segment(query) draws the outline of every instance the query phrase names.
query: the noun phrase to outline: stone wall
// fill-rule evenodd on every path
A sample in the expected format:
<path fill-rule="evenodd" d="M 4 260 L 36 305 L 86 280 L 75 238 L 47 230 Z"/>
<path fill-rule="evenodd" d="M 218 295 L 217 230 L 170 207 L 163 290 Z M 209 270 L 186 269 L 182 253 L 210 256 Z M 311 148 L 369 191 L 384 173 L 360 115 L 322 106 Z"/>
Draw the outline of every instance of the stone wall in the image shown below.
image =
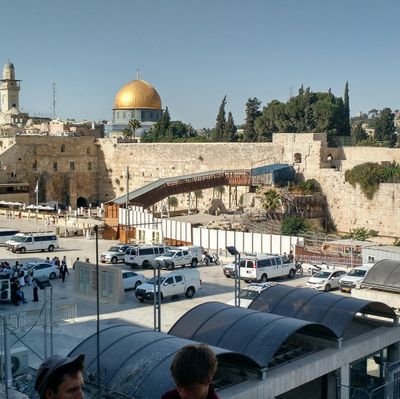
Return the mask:
<path fill-rule="evenodd" d="M 118 143 L 113 139 L 96 139 L 88 137 L 62 137 L 18 136 L 15 145 L 6 144 L 0 156 L 1 166 L 17 174 L 18 181 L 30 182 L 30 201 L 34 201 L 34 188 L 38 178 L 40 182 L 40 201 L 57 200 L 62 203 L 69 202 L 74 209 L 79 198 L 91 203 L 106 202 L 126 193 L 126 166 L 130 169 L 129 191 L 134 190 L 157 179 L 208 171 L 248 168 L 275 163 L 286 163 L 293 164 L 297 172 L 305 178 L 314 178 L 319 181 L 328 200 L 332 217 L 339 231 L 348 231 L 352 228 L 363 227 L 376 230 L 382 235 L 394 237 L 400 236 L 400 226 L 396 223 L 400 206 L 400 184 L 383 184 L 373 200 L 367 200 L 358 187 L 354 188 L 344 180 L 344 174 L 346 170 L 366 161 L 383 162 L 400 161 L 400 150 L 374 147 L 356 147 L 328 148 L 325 134 L 283 134 L 275 134 L 273 143 L 127 143 Z M 209 189 L 202 200 L 203 206 L 211 199 L 212 195 Z M 247 188 L 241 188 L 239 194 L 245 192 Z"/>

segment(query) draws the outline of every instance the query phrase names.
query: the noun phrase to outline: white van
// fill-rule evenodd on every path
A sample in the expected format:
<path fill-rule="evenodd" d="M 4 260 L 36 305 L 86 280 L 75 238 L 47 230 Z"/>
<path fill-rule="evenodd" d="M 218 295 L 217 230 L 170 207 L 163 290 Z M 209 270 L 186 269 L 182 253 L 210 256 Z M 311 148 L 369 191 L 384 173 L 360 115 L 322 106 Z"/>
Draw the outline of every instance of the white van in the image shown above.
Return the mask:
<path fill-rule="evenodd" d="M 50 252 L 59 247 L 57 236 L 54 232 L 38 233 L 33 232 L 31 233 L 18 233 L 11 239 L 6 242 L 7 249 L 8 249 L 15 253 L 16 252 L 24 253 L 27 251 L 44 251 L 46 250 Z"/>
<path fill-rule="evenodd" d="M 154 262 L 155 258 L 164 254 L 169 248 L 161 245 L 149 245 L 145 246 L 137 246 L 128 248 L 125 253 L 125 264 L 133 266 L 142 266 L 143 269 L 147 268 L 154 267 Z"/>
<path fill-rule="evenodd" d="M 271 278 L 286 276 L 293 278 L 296 272 L 296 268 L 294 263 L 285 263 L 285 259 L 281 256 L 273 255 L 260 255 L 258 256 L 254 256 L 243 258 L 240 262 L 240 279 L 247 281 L 265 282 Z"/>
<path fill-rule="evenodd" d="M 362 266 L 351 269 L 348 273 L 339 280 L 339 286 L 341 291 L 350 293 L 353 288 L 359 289 L 361 284 L 364 280 L 368 273 L 374 265 L 374 262 L 369 264 L 365 264 Z"/>
<path fill-rule="evenodd" d="M 200 278 L 200 272 L 196 269 L 181 269 L 181 270 L 168 273 L 160 276 L 160 289 L 161 299 L 178 295 L 183 294 L 188 298 L 192 298 L 196 291 L 202 288 L 202 282 Z M 141 303 L 146 299 L 154 300 L 154 277 L 145 283 L 138 286 L 135 291 L 135 295 Z"/>

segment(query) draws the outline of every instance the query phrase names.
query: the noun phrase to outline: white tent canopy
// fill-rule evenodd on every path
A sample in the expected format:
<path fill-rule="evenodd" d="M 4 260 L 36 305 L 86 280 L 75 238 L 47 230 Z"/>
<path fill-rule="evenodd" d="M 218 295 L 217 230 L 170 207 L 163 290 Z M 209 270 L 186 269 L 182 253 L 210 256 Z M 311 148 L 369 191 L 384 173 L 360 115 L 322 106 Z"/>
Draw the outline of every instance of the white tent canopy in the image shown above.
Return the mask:
<path fill-rule="evenodd" d="M 23 206 L 23 204 L 19 202 L 5 201 L 1 200 L 0 202 L 0 206 Z"/>
<path fill-rule="evenodd" d="M 30 205 L 25 208 L 29 210 L 37 210 L 35 209 L 42 210 L 49 210 L 54 211 L 54 208 L 50 206 L 39 205 L 37 206 L 33 204 Z"/>

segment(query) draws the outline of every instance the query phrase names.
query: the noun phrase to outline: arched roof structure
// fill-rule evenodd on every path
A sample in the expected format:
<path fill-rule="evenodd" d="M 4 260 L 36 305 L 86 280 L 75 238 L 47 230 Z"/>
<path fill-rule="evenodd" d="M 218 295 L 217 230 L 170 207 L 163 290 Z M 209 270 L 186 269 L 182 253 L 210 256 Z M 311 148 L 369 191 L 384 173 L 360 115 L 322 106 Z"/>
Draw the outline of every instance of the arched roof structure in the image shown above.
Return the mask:
<path fill-rule="evenodd" d="M 293 334 L 298 333 L 332 340 L 337 338 L 334 332 L 327 327 L 316 323 L 254 311 L 217 302 L 208 302 L 192 308 L 179 319 L 170 330 L 169 334 L 183 338 L 205 343 L 239 353 L 251 358 L 258 364 L 260 368 L 264 368 L 274 361 L 273 357 L 281 347 Z"/>
<path fill-rule="evenodd" d="M 395 312 L 388 306 L 380 302 L 374 302 L 350 297 L 346 297 L 304 288 L 298 288 L 280 284 L 271 287 L 263 291 L 254 299 L 249 308 L 254 310 L 308 321 L 316 323 L 320 323 L 335 332 L 338 337 L 343 337 L 344 332 L 358 312 L 387 318 L 396 319 Z"/>
<path fill-rule="evenodd" d="M 378 262 L 371 268 L 363 282 L 362 285 L 366 287 L 375 288 L 387 291 L 400 292 L 400 261 L 392 260 L 385 259 Z"/>
<path fill-rule="evenodd" d="M 129 325 L 119 325 L 102 330 L 99 337 L 100 347 L 100 366 L 101 384 L 108 392 L 113 393 L 115 397 L 123 396 L 138 399 L 160 398 L 162 394 L 175 387 L 170 374 L 170 366 L 176 351 L 186 345 L 195 343 L 191 341 L 140 327 Z M 94 333 L 71 351 L 70 356 L 85 353 L 85 380 L 97 383 L 97 337 Z M 251 368 L 257 368 L 256 363 L 249 358 L 220 348 L 212 348 L 218 359 L 224 362 L 246 365 Z"/>

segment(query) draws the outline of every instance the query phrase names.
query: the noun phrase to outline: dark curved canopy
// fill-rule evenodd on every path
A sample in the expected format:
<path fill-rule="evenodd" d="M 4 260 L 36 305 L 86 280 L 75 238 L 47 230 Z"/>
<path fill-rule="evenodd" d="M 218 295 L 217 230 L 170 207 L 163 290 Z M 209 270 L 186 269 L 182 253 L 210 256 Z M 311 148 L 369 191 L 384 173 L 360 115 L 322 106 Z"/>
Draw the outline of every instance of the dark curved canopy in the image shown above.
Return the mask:
<path fill-rule="evenodd" d="M 170 330 L 169 334 L 183 338 L 205 343 L 245 355 L 252 359 L 262 368 L 267 367 L 274 355 L 280 348 L 293 334 L 298 333 L 330 339 L 337 339 L 336 335 L 328 328 L 316 323 L 270 314 L 228 305 L 218 302 L 209 302 L 194 307 L 181 317 Z"/>
<path fill-rule="evenodd" d="M 366 287 L 375 288 L 395 292 L 400 292 L 400 261 L 392 260 L 385 259 L 378 262 L 371 268 L 363 282 L 362 285 Z"/>
<path fill-rule="evenodd" d="M 170 374 L 170 366 L 175 353 L 184 346 L 195 342 L 131 325 L 120 325 L 105 329 L 100 332 L 100 364 L 101 384 L 110 392 L 116 394 L 120 393 L 136 399 L 143 399 L 160 398 L 163 394 L 175 386 Z M 97 383 L 97 353 L 96 334 L 93 334 L 71 351 L 70 356 L 85 353 L 85 380 Z M 218 358 L 228 362 L 246 364 L 253 368 L 257 366 L 250 358 L 219 348 L 212 347 Z"/>
<path fill-rule="evenodd" d="M 249 308 L 258 311 L 280 315 L 313 322 L 320 323 L 334 331 L 337 336 L 342 337 L 345 329 L 352 321 L 355 315 L 360 312 L 382 317 L 395 319 L 396 315 L 390 307 L 380 302 L 372 302 L 365 300 L 337 295 L 304 288 L 298 288 L 280 284 L 271 287 L 263 291 L 254 299 Z"/>

